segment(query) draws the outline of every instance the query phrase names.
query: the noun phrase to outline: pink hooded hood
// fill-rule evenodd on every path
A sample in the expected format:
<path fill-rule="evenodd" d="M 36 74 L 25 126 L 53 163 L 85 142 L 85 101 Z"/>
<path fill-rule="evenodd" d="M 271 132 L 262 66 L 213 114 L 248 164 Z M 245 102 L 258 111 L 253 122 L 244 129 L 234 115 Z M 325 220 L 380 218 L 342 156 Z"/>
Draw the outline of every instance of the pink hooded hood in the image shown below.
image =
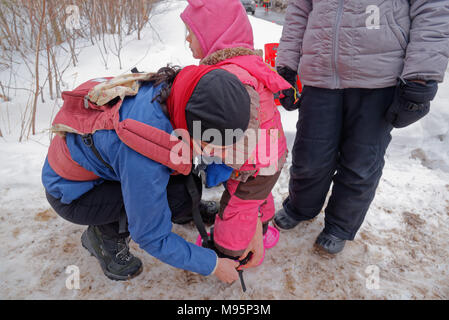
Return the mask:
<path fill-rule="evenodd" d="M 205 57 L 221 49 L 237 47 L 242 47 L 254 50 L 253 37 L 253 31 L 245 10 L 239 0 L 188 0 L 188 5 L 181 15 L 181 19 L 188 25 L 198 39 L 202 47 Z"/>

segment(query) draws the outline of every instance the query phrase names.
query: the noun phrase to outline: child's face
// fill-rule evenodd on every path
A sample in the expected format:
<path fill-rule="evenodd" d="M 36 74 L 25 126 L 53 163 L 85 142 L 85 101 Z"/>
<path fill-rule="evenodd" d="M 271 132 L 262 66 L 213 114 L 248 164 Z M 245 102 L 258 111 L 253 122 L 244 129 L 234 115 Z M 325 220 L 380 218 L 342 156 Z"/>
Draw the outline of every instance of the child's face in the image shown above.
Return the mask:
<path fill-rule="evenodd" d="M 196 59 L 200 59 L 204 58 L 204 56 L 200 43 L 195 35 L 189 27 L 187 26 L 188 33 L 186 37 L 186 41 L 189 42 L 189 46 L 192 52 L 193 57 Z"/>

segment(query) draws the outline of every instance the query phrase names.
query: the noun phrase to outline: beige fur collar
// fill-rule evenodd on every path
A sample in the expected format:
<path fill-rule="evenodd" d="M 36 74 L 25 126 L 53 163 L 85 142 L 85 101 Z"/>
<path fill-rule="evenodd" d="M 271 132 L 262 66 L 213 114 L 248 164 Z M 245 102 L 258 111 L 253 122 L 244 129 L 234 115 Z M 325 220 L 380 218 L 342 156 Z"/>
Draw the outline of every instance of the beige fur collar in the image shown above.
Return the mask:
<path fill-rule="evenodd" d="M 262 57 L 263 55 L 263 51 L 261 50 L 253 50 L 241 47 L 237 47 L 235 48 L 228 48 L 217 51 L 202 60 L 201 60 L 200 64 L 203 65 L 214 65 L 219 63 L 224 60 L 239 56 L 252 55 L 258 55 Z"/>

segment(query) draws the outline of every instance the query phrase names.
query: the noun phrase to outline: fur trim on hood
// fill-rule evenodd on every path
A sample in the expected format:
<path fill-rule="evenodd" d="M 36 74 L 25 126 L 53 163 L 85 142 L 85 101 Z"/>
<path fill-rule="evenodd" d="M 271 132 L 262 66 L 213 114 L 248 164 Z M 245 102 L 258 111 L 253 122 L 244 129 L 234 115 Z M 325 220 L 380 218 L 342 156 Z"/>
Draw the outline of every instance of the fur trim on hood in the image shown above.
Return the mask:
<path fill-rule="evenodd" d="M 201 60 L 200 64 L 205 65 L 214 65 L 219 63 L 225 60 L 239 56 L 254 55 L 262 57 L 263 55 L 263 51 L 261 50 L 253 50 L 246 48 L 241 47 L 237 47 L 235 48 L 228 48 L 217 51 L 202 60 Z"/>

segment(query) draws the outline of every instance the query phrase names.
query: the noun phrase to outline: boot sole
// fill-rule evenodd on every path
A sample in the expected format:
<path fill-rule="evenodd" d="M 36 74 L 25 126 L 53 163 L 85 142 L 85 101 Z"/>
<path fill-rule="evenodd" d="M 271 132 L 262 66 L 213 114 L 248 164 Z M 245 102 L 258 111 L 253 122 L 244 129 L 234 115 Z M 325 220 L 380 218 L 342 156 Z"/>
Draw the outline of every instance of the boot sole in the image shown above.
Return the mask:
<path fill-rule="evenodd" d="M 100 265 L 102 270 L 107 277 L 112 280 L 117 281 L 124 281 L 129 280 L 139 275 L 143 270 L 143 264 L 134 274 L 125 276 L 121 276 L 114 274 L 110 273 L 107 269 L 105 264 L 102 261 L 97 255 L 94 249 L 92 248 L 88 245 L 89 241 L 87 238 L 87 232 L 82 233 L 81 242 L 82 245 L 91 255 L 92 256 L 96 258 Z"/>
<path fill-rule="evenodd" d="M 340 251 L 333 253 L 334 252 L 330 252 L 320 245 L 321 244 L 314 243 L 314 247 L 313 245 L 314 251 L 315 253 L 327 259 L 336 257 L 336 256 L 344 250 L 344 246 Z"/>
<path fill-rule="evenodd" d="M 292 231 L 298 227 L 300 223 L 300 222 L 295 226 L 293 228 L 287 229 L 282 228 L 277 225 L 274 219 L 271 220 L 273 221 L 271 221 L 274 227 L 278 230 L 283 233 L 287 233 Z"/>
<path fill-rule="evenodd" d="M 335 258 L 336 254 L 332 254 L 330 253 L 321 246 L 315 243 L 314 242 L 313 248 L 313 252 L 319 256 L 326 259 L 331 259 Z"/>

